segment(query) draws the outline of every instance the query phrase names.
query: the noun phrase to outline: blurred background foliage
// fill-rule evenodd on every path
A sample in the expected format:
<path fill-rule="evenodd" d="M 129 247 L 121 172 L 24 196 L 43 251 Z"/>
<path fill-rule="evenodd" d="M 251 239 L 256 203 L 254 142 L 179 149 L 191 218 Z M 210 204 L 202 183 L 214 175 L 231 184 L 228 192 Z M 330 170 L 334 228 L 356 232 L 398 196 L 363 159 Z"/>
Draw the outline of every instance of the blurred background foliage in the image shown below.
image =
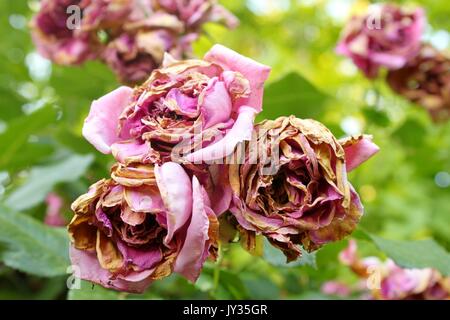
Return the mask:
<path fill-rule="evenodd" d="M 178 299 L 182 298 L 279 299 L 330 298 L 319 292 L 323 281 L 335 279 L 350 281 L 356 280 L 349 270 L 338 263 L 337 254 L 346 245 L 346 241 L 331 244 L 295 263 L 286 265 L 278 253 L 266 248 L 265 259 L 252 257 L 237 245 L 222 248 L 224 255 L 217 264 L 208 263 L 195 286 L 175 275 L 152 285 L 146 294 L 139 296 L 115 292 L 84 282 L 79 290 L 67 290 L 67 238 L 64 229 L 47 226 L 42 222 L 46 211 L 45 198 L 49 192 L 55 192 L 64 199 L 63 213 L 68 222 L 71 216 L 70 204 L 77 196 L 85 192 L 90 184 L 108 175 L 113 158 L 99 154 L 81 137 L 81 127 L 92 101 L 119 85 L 109 68 L 97 62 L 90 62 L 80 67 L 64 67 L 53 65 L 35 52 L 28 30 L 28 19 L 38 7 L 38 0 L 0 1 L 0 37 L 2 45 L 0 52 L 0 299 Z M 361 223 L 361 229 L 384 238 L 405 241 L 432 238 L 444 248 L 450 250 L 450 123 L 434 124 L 424 110 L 393 94 L 381 79 L 370 82 L 360 74 L 348 59 L 336 55 L 333 49 L 348 15 L 364 10 L 370 2 L 357 0 L 229 0 L 221 2 L 240 18 L 241 26 L 233 32 L 217 25 L 208 25 L 204 36 L 195 44 L 195 54 L 201 57 L 215 43 L 221 43 L 245 55 L 273 67 L 265 95 L 264 110 L 259 119 L 291 114 L 304 118 L 314 118 L 326 124 L 337 137 L 365 132 L 372 135 L 381 149 L 379 154 L 349 176 L 362 198 L 366 211 Z M 419 1 L 396 1 L 408 5 L 422 5 L 426 10 L 429 22 L 425 39 L 441 50 L 449 50 L 450 7 L 445 1 L 423 0 Z M 384 255 L 370 241 L 359 241 L 362 253 Z M 365 232 L 359 231 L 354 236 L 367 240 Z M 440 263 L 448 267 L 448 254 Z M 422 253 L 413 251 L 409 254 L 414 257 Z"/>

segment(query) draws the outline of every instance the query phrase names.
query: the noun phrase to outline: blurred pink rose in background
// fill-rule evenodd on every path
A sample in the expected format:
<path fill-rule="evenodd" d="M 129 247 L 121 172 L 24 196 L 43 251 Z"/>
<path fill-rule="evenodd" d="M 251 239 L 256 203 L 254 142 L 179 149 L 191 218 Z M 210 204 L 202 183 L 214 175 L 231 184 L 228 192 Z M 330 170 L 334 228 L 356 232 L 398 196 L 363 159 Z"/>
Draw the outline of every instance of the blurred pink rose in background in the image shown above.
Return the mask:
<path fill-rule="evenodd" d="M 123 83 L 136 84 L 145 80 L 153 69 L 157 68 L 162 64 L 164 52 L 168 52 L 176 58 L 181 59 L 191 56 L 191 44 L 201 35 L 203 23 L 218 22 L 231 29 L 238 25 L 238 19 L 213 0 L 170 1 L 130 0 L 42 0 L 40 11 L 36 14 L 31 23 L 33 39 L 38 50 L 42 55 L 58 64 L 77 65 L 91 59 L 100 59 L 109 65 Z"/>
<path fill-rule="evenodd" d="M 47 208 L 44 223 L 50 226 L 54 226 L 58 227 L 67 225 L 62 213 L 62 208 L 64 203 L 62 198 L 57 194 L 52 192 L 47 195 L 46 200 Z"/>
<path fill-rule="evenodd" d="M 367 14 L 362 16 L 353 16 L 344 29 L 339 43 L 336 49 L 338 53 L 351 58 L 355 65 L 369 78 L 375 78 L 378 74 L 379 67 L 385 67 L 391 70 L 398 69 L 402 67 L 419 52 L 421 37 L 425 30 L 426 24 L 426 18 L 423 9 L 419 8 L 412 10 L 391 4 L 384 4 L 371 6 Z"/>

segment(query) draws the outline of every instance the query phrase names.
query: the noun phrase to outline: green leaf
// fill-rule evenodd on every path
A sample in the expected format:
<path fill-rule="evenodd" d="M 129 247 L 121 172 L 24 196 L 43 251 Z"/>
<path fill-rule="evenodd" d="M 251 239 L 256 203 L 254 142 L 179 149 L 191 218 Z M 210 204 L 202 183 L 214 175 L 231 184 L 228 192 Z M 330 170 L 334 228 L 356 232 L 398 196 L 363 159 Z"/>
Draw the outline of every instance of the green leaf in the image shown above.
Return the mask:
<path fill-rule="evenodd" d="M 316 252 L 309 253 L 301 247 L 301 256 L 298 260 L 287 263 L 286 258 L 282 252 L 282 251 L 272 246 L 268 240 L 264 239 L 264 252 L 263 257 L 266 261 L 275 266 L 284 267 L 295 267 L 307 265 L 311 266 L 316 269 Z"/>
<path fill-rule="evenodd" d="M 67 231 L 63 228 L 49 227 L 29 216 L 21 213 L 15 212 L 3 206 L 0 206 L 0 260 L 6 265 L 12 268 L 20 270 L 27 273 L 45 277 L 50 277 L 65 274 L 67 269 L 70 264 L 68 256 L 68 242 Z"/>
<path fill-rule="evenodd" d="M 388 116 L 385 111 L 375 109 L 374 107 L 367 107 L 363 108 L 362 112 L 369 123 L 372 123 L 378 126 L 383 127 L 388 127 L 390 124 L 390 120 Z"/>
<path fill-rule="evenodd" d="M 0 134 L 0 149 L 2 155 L 0 159 L 0 168 L 5 168 L 11 163 L 15 161 L 15 157 L 23 150 L 24 145 L 28 144 L 28 140 L 31 135 L 39 131 L 55 120 L 56 114 L 55 110 L 51 106 L 46 106 L 27 116 L 20 117 L 9 123 L 6 131 Z M 30 161 L 33 161 L 33 157 L 30 157 Z"/>
<path fill-rule="evenodd" d="M 376 246 L 395 262 L 398 265 L 405 268 L 431 268 L 436 269 L 446 276 L 450 276 L 450 254 L 432 239 L 422 240 L 408 241 L 390 240 L 384 239 L 374 235 L 370 235 L 370 237 Z"/>
<path fill-rule="evenodd" d="M 57 163 L 45 166 L 34 167 L 30 172 L 28 179 L 26 179 L 25 183 L 10 194 L 5 201 L 5 204 L 11 208 L 18 211 L 30 208 L 42 202 L 55 185 L 59 183 L 75 181 L 81 176 L 83 175 L 93 160 L 93 155 L 87 155 L 83 156 L 74 154 L 67 157 Z"/>
<path fill-rule="evenodd" d="M 271 281 L 269 279 L 246 274 L 242 280 L 249 292 L 250 296 L 253 299 L 263 300 L 264 299 L 278 299 L 280 296 L 280 288 L 275 284 Z"/>
<path fill-rule="evenodd" d="M 242 281 L 237 274 L 221 269 L 220 272 L 220 281 L 219 285 L 217 289 L 213 294 L 215 298 L 220 299 L 246 299 L 249 295 L 247 289 Z"/>
<path fill-rule="evenodd" d="M 279 80 L 268 85 L 265 90 L 263 111 L 260 118 L 274 119 L 280 116 L 287 116 L 292 114 L 301 118 L 317 118 L 323 111 L 325 102 L 329 97 L 320 91 L 304 77 L 297 73 L 289 73 Z"/>
<path fill-rule="evenodd" d="M 427 136 L 427 131 L 425 127 L 418 121 L 414 119 L 407 119 L 392 135 L 401 143 L 406 146 L 416 148 L 422 145 L 425 137 Z"/>

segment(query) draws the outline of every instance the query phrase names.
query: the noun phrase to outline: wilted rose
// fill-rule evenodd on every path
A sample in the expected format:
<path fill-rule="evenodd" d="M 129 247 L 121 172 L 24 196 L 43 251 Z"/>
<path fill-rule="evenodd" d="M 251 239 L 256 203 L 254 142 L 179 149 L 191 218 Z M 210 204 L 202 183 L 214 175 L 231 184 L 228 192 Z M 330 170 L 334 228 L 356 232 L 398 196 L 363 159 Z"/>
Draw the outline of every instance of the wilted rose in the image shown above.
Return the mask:
<path fill-rule="evenodd" d="M 45 57 L 59 64 L 68 65 L 79 64 L 96 57 L 99 43 L 88 33 L 79 31 L 79 26 L 74 25 L 69 28 L 67 23 L 71 14 L 66 11 L 71 6 L 77 6 L 80 10 L 80 16 L 85 7 L 83 0 L 43 0 L 41 3 L 41 8 L 38 14 L 31 21 L 33 39 L 39 53 Z"/>
<path fill-rule="evenodd" d="M 370 279 L 371 277 L 379 283 L 370 282 L 371 287 L 367 286 L 366 289 L 370 290 L 370 299 L 393 300 L 429 300 L 450 299 L 450 278 L 445 278 L 436 270 L 430 268 L 418 269 L 408 269 L 399 267 L 391 260 L 382 261 L 376 257 L 368 257 L 360 259 L 357 253 L 357 246 L 356 241 L 350 240 L 347 248 L 340 253 L 339 258 L 342 263 L 348 266 L 360 277 Z"/>
<path fill-rule="evenodd" d="M 446 120 L 450 118 L 450 57 L 428 45 L 423 45 L 419 54 L 404 67 L 398 70 L 390 71 L 387 77 L 387 82 L 394 91 L 411 101 L 425 107 L 435 121 Z"/>
<path fill-rule="evenodd" d="M 133 84 L 140 83 L 146 79 L 152 70 L 162 65 L 164 52 L 168 52 L 178 59 L 183 59 L 191 56 L 192 44 L 201 34 L 203 24 L 207 22 L 219 22 L 230 28 L 235 27 L 239 21 L 229 12 L 215 1 L 210 0 L 178 1 L 128 0 L 59 0 L 55 1 L 43 0 L 39 13 L 33 18 L 32 27 L 33 39 L 40 53 L 56 63 L 70 65 L 82 63 L 89 59 L 100 59 L 110 66 L 122 82 Z M 69 25 L 71 20 L 76 18 L 77 23 L 73 26 Z M 71 8 L 77 8 L 73 14 Z"/>
<path fill-rule="evenodd" d="M 236 27 L 239 23 L 238 19 L 222 6 L 218 4 L 218 0 L 200 0 L 190 1 L 168 0 L 153 0 L 156 6 L 163 9 L 168 12 L 175 15 L 186 24 L 187 28 L 191 29 L 193 28 L 197 28 L 206 22 L 218 22 L 223 24 L 230 28 Z"/>
<path fill-rule="evenodd" d="M 339 43 L 336 49 L 338 53 L 346 56 L 352 59 L 355 65 L 369 78 L 377 77 L 379 68 L 382 66 L 392 70 L 398 69 L 402 67 L 412 58 L 418 53 L 420 46 L 420 40 L 426 25 L 426 18 L 422 9 L 420 8 L 413 10 L 390 4 L 373 6 L 365 16 L 355 16 L 351 18 L 344 30 Z"/>
<path fill-rule="evenodd" d="M 243 164 L 230 165 L 229 177 L 234 196 L 232 212 L 249 250 L 253 250 L 255 235 L 262 234 L 276 247 L 282 250 L 289 261 L 295 260 L 302 253 L 297 245 L 301 244 L 306 250 L 314 250 L 326 243 L 341 239 L 353 231 L 357 224 L 363 211 L 358 195 L 347 179 L 347 172 L 356 167 L 379 150 L 368 136 L 358 136 L 338 141 L 328 129 L 317 121 L 299 119 L 292 116 L 279 118 L 273 121 L 267 120 L 255 126 L 258 154 L 258 159 L 252 158 L 255 142 L 248 145 Z"/>
<path fill-rule="evenodd" d="M 154 280 L 163 278 L 174 272 L 178 272 L 191 281 L 195 281 L 199 275 L 204 262 L 209 255 L 215 259 L 218 224 L 215 214 L 210 207 L 208 196 L 195 177 L 191 180 L 182 167 L 178 164 L 168 162 L 160 167 L 145 165 L 124 166 L 116 163 L 111 172 L 112 179 L 102 180 L 92 185 L 88 193 L 79 197 L 72 205 L 75 215 L 68 228 L 72 244 L 70 252 L 72 263 L 80 268 L 81 278 L 118 290 L 132 292 L 142 292 Z"/>
<path fill-rule="evenodd" d="M 131 22 L 123 27 L 126 29 L 120 35 L 110 41 L 102 53 L 102 58 L 118 76 L 122 82 L 131 84 L 140 82 L 146 79 L 153 70 L 161 66 L 165 51 L 176 57 L 181 58 L 190 53 L 191 43 L 198 37 L 194 34 L 183 35 L 184 27 L 182 23 L 174 16 L 163 13 L 158 14 L 152 14 L 149 18 L 135 22 Z"/>
<path fill-rule="evenodd" d="M 154 71 L 143 85 L 135 88 L 121 87 L 93 102 L 91 109 L 83 128 L 83 136 L 102 153 L 112 153 L 117 160 L 125 164 L 134 162 L 149 163 L 158 163 L 177 160 L 201 163 L 223 158 L 233 152 L 238 143 L 251 138 L 255 114 L 260 113 L 262 106 L 263 86 L 271 68 L 256 62 L 220 45 L 215 45 L 205 56 L 203 60 L 192 60 L 176 61 L 167 55 L 163 67 Z"/>

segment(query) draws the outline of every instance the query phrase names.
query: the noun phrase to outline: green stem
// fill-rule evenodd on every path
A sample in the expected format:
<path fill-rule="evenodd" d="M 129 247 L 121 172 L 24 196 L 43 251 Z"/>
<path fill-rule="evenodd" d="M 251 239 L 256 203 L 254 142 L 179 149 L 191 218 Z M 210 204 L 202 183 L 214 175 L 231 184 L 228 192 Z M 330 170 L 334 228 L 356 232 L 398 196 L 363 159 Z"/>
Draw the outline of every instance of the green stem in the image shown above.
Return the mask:
<path fill-rule="evenodd" d="M 222 245 L 220 241 L 218 244 L 218 258 L 214 268 L 213 279 L 213 292 L 215 292 L 218 288 L 220 277 L 220 269 L 223 257 Z"/>

